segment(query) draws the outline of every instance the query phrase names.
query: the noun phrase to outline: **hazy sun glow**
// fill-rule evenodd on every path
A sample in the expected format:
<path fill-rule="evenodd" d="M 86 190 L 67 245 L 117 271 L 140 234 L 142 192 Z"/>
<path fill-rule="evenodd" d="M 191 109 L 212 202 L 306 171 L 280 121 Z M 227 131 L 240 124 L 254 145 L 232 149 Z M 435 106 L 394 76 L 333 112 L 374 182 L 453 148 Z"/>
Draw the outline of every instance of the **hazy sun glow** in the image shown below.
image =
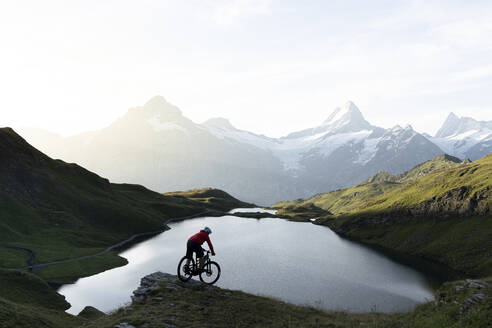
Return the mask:
<path fill-rule="evenodd" d="M 185 115 L 198 122 L 217 116 L 226 117 L 237 127 L 277 137 L 291 131 L 317 125 L 327 117 L 333 108 L 350 99 L 357 104 L 369 122 L 383 127 L 411 123 L 418 131 L 434 133 L 450 111 L 483 120 L 490 120 L 492 97 L 492 3 L 488 1 L 278 1 L 274 0 L 106 1 L 7 1 L 0 2 L 0 109 L 2 126 L 31 126 L 43 128 L 66 135 L 104 127 L 123 114 L 129 107 L 141 105 L 154 95 L 160 94 L 182 109 Z"/>

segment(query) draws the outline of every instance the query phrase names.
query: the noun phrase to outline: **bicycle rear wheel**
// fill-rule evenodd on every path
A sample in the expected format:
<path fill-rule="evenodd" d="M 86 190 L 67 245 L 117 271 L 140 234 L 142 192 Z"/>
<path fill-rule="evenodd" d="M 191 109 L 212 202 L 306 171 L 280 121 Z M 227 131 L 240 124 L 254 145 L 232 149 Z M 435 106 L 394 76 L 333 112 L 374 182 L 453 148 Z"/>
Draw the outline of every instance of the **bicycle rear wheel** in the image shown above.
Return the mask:
<path fill-rule="evenodd" d="M 200 279 L 203 283 L 211 285 L 215 283 L 220 277 L 221 271 L 220 267 L 217 262 L 212 261 L 205 265 L 204 270 L 204 271 L 200 273 Z"/>
<path fill-rule="evenodd" d="M 185 268 L 187 259 L 185 255 L 180 261 L 178 265 L 177 272 L 178 276 L 181 281 L 185 282 L 189 281 L 192 277 L 193 273 L 193 268 L 195 267 L 193 257 L 190 261 L 189 266 L 187 269 Z"/>

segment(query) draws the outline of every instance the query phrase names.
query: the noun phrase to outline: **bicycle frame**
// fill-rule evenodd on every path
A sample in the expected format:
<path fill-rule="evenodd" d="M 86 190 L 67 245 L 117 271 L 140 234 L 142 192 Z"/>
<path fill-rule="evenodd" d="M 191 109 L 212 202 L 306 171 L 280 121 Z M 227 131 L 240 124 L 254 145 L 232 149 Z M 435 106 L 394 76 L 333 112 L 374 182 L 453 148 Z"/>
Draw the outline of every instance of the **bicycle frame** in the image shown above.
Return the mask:
<path fill-rule="evenodd" d="M 207 253 L 202 257 L 203 270 L 199 270 L 200 265 L 199 260 L 195 253 L 194 258 L 191 258 L 191 262 L 187 268 L 185 262 L 188 262 L 188 259 L 185 255 L 179 262 L 177 271 L 179 279 L 184 282 L 188 281 L 194 276 L 199 276 L 201 281 L 206 284 L 212 285 L 219 279 L 221 270 L 219 264 L 211 260 L 210 256 L 211 250 L 203 250 Z"/>
<path fill-rule="evenodd" d="M 210 258 L 209 254 L 212 252 L 209 250 L 205 250 L 204 248 L 205 255 L 204 253 L 203 260 L 204 261 L 203 268 L 204 270 L 209 267 L 211 260 L 210 262 Z M 196 253 L 195 252 L 194 257 L 195 257 L 193 265 L 193 276 L 199 275 L 199 259 Z"/>

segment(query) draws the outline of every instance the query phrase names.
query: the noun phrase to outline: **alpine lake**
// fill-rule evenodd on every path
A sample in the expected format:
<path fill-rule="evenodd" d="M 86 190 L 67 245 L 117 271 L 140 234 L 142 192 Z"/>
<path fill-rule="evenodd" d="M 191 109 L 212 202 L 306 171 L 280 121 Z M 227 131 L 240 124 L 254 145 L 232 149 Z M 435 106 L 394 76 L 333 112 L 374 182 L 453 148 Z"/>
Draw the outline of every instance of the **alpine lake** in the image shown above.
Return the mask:
<path fill-rule="evenodd" d="M 228 215 L 221 217 L 202 217 L 169 224 L 170 230 L 142 242 L 120 253 L 130 264 L 85 278 L 79 279 L 75 284 L 65 285 L 58 290 L 72 306 L 67 312 L 77 315 L 85 306 L 90 305 L 107 312 L 129 303 L 132 293 L 145 275 L 158 271 L 176 274 L 178 262 L 185 255 L 187 239 L 207 225 L 213 232 L 210 236 L 217 255 L 211 259 L 221 265 L 221 276 L 216 285 L 223 288 L 238 290 L 253 294 L 271 297 L 299 305 L 305 305 L 328 310 L 342 310 L 352 312 L 386 312 L 409 311 L 419 304 L 433 299 L 433 290 L 442 280 L 435 270 L 428 270 L 427 264 L 418 261 L 401 263 L 393 257 L 363 245 L 339 237 L 327 227 L 272 218 L 255 219 L 243 218 Z M 251 212 L 259 211 L 274 214 L 273 210 L 251 209 L 237 209 L 230 212 Z"/>

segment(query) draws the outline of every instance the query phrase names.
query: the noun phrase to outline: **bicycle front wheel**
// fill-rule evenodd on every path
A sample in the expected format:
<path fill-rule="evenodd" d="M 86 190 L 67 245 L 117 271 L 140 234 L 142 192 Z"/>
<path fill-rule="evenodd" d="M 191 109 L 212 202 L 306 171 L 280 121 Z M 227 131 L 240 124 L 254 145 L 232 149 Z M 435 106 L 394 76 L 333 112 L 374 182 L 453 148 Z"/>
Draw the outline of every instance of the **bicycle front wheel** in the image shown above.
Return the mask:
<path fill-rule="evenodd" d="M 194 266 L 194 261 L 192 258 L 190 261 L 189 266 L 190 267 L 186 268 L 186 262 L 187 258 L 183 257 L 180 261 L 178 265 L 177 272 L 178 276 L 181 281 L 185 282 L 189 281 L 192 277 L 192 273 Z"/>
<path fill-rule="evenodd" d="M 221 271 L 220 266 L 215 262 L 212 261 L 205 265 L 204 269 L 200 274 L 200 279 L 203 283 L 211 285 L 215 283 L 220 277 Z"/>

